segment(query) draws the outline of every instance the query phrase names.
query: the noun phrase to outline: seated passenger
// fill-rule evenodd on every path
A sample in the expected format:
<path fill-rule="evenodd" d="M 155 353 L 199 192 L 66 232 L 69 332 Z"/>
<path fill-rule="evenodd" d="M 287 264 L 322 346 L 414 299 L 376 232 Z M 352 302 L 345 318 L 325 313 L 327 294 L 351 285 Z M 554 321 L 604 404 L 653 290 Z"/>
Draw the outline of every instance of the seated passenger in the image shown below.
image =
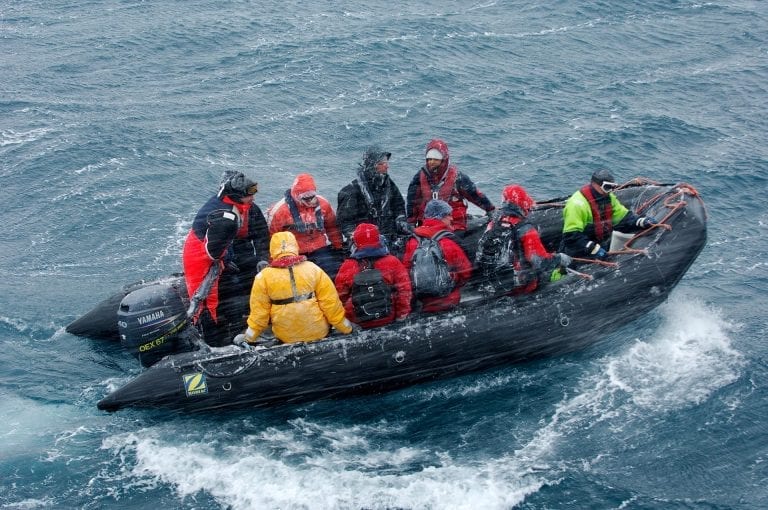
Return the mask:
<path fill-rule="evenodd" d="M 460 288 L 470 279 L 472 266 L 465 253 L 452 236 L 453 210 L 449 204 L 441 200 L 431 200 L 425 207 L 423 224 L 414 229 L 414 236 L 407 242 L 403 262 L 411 277 L 414 295 L 421 303 L 423 312 L 439 312 L 456 307 L 460 301 Z"/>
<path fill-rule="evenodd" d="M 243 340 L 253 344 L 270 323 L 275 337 L 284 343 L 316 341 L 327 336 L 332 326 L 345 335 L 353 331 L 353 325 L 344 317 L 344 309 L 332 281 L 322 269 L 299 254 L 298 243 L 291 232 L 278 232 L 271 237 L 270 244 L 271 263 L 255 277 L 250 298 L 250 313 L 247 320 L 248 327 L 243 338 L 236 338 L 236 344 Z"/>
<path fill-rule="evenodd" d="M 610 171 L 602 169 L 593 173 L 590 183 L 577 190 L 566 202 L 563 212 L 563 234 L 560 250 L 573 257 L 582 257 L 603 260 L 607 258 L 613 230 L 630 233 L 649 228 L 658 222 L 652 217 L 639 217 L 626 208 L 611 191 L 619 187 Z"/>
<path fill-rule="evenodd" d="M 299 174 L 295 179 L 290 189 L 286 190 L 284 198 L 271 206 L 267 214 L 270 235 L 282 231 L 291 231 L 295 236 L 299 247 L 300 253 L 319 266 L 333 279 L 343 259 L 342 248 L 342 236 L 336 222 L 336 215 L 329 201 L 318 194 L 314 178 L 309 174 Z"/>
<path fill-rule="evenodd" d="M 571 263 L 571 257 L 562 253 L 554 254 L 547 252 L 535 227 L 525 221 L 531 209 L 536 204 L 524 188 L 518 185 L 508 185 L 502 192 L 502 205 L 488 225 L 486 231 L 479 240 L 476 261 L 478 269 L 489 285 L 492 292 L 503 292 L 517 295 L 534 291 L 542 278 L 557 280 L 561 277 L 560 268 L 565 268 Z"/>
<path fill-rule="evenodd" d="M 388 249 L 382 242 L 378 228 L 371 223 L 362 223 L 353 230 L 352 237 L 354 248 L 351 255 L 341 266 L 335 280 L 335 284 L 349 320 L 366 329 L 385 325 L 397 320 L 404 320 L 411 311 L 412 290 L 408 273 L 400 260 L 389 253 Z"/>

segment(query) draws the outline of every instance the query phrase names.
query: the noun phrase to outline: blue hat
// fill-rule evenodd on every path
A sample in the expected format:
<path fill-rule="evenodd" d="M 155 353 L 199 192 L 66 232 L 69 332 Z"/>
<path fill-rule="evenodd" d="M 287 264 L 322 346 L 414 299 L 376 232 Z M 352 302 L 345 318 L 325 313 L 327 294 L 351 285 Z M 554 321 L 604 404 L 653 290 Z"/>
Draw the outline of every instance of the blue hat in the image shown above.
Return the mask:
<path fill-rule="evenodd" d="M 424 215 L 425 218 L 430 218 L 441 219 L 452 214 L 452 209 L 450 205 L 444 201 L 435 199 L 428 202 L 425 208 Z"/>

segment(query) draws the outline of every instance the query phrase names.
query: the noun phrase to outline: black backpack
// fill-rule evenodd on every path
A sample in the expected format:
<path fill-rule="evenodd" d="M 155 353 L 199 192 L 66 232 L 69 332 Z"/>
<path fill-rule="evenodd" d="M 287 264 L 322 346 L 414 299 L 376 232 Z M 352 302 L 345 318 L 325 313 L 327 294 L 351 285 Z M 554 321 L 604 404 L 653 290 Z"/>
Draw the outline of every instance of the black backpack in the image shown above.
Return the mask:
<path fill-rule="evenodd" d="M 454 289 L 455 284 L 450 274 L 449 268 L 439 244 L 439 240 L 449 235 L 449 231 L 444 230 L 437 233 L 432 238 L 417 236 L 418 245 L 413 254 L 411 272 L 411 278 L 414 295 L 418 297 L 442 297 L 447 295 Z"/>
<path fill-rule="evenodd" d="M 516 287 L 527 284 L 530 278 L 530 272 L 524 268 L 517 272 L 514 267 L 516 263 L 522 263 L 522 248 L 520 244 L 520 229 L 524 231 L 531 227 L 525 224 L 505 227 L 497 224 L 490 230 L 485 232 L 478 243 L 478 249 L 476 253 L 476 263 L 479 271 L 486 283 L 490 284 L 495 291 L 509 291 Z"/>
<path fill-rule="evenodd" d="M 351 291 L 351 299 L 356 318 L 360 323 L 389 316 L 392 312 L 392 289 L 384 280 L 381 271 L 373 267 L 368 259 L 363 259 L 360 263 L 361 271 L 354 275 Z"/>

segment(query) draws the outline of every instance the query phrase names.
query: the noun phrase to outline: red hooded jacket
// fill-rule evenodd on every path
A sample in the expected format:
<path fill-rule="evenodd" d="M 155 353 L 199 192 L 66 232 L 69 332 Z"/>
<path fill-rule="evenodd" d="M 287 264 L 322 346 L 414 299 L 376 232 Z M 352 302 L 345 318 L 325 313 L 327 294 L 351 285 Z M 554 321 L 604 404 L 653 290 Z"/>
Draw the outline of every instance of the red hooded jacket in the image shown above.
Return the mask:
<path fill-rule="evenodd" d="M 425 166 L 418 171 L 409 184 L 406 203 L 407 211 L 407 222 L 418 225 L 423 219 L 425 206 L 432 198 L 437 198 L 448 203 L 453 208 L 453 224 L 454 230 L 467 230 L 467 201 L 471 202 L 487 212 L 494 210 L 494 206 L 484 194 L 479 191 L 471 179 L 449 163 L 449 153 L 447 145 L 443 140 L 435 139 L 428 143 L 425 154 L 432 149 L 438 150 L 443 156 L 440 166 L 434 172 L 430 172 Z"/>
<path fill-rule="evenodd" d="M 268 221 L 270 234 L 282 231 L 289 231 L 293 233 L 299 245 L 300 254 L 307 254 L 325 247 L 330 243 L 335 249 L 342 249 L 342 236 L 336 222 L 336 215 L 330 203 L 323 197 L 316 193 L 316 187 L 313 177 L 309 174 L 299 174 L 295 179 L 290 189 L 286 192 L 285 197 L 272 206 L 268 212 Z M 307 205 L 301 201 L 300 196 L 308 192 L 315 192 L 316 200 L 312 205 Z"/>
<path fill-rule="evenodd" d="M 469 281 L 472 271 L 472 265 L 462 248 L 449 236 L 443 238 L 438 241 L 450 271 L 455 284 L 454 290 L 445 297 L 432 297 L 420 299 L 423 312 L 436 312 L 450 309 L 456 307 L 460 301 L 460 288 Z M 414 230 L 415 234 L 422 237 L 432 237 L 441 231 L 450 229 L 439 219 L 429 218 L 424 220 L 423 224 Z M 406 244 L 403 262 L 409 274 L 412 266 L 413 255 L 418 245 L 418 239 L 410 238 Z"/>

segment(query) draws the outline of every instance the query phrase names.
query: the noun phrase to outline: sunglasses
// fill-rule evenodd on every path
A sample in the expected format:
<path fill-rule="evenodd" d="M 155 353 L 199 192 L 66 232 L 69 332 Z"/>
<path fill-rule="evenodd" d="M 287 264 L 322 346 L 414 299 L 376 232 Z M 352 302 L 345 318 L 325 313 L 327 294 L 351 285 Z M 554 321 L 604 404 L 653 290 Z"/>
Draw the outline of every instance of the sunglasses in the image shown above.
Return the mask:
<path fill-rule="evenodd" d="M 246 188 L 246 194 L 249 195 L 253 195 L 257 193 L 258 191 L 258 183 L 253 183 Z"/>
<path fill-rule="evenodd" d="M 620 185 L 617 183 L 608 181 L 604 181 L 600 186 L 603 192 L 608 193 L 613 190 L 617 189 Z"/>

